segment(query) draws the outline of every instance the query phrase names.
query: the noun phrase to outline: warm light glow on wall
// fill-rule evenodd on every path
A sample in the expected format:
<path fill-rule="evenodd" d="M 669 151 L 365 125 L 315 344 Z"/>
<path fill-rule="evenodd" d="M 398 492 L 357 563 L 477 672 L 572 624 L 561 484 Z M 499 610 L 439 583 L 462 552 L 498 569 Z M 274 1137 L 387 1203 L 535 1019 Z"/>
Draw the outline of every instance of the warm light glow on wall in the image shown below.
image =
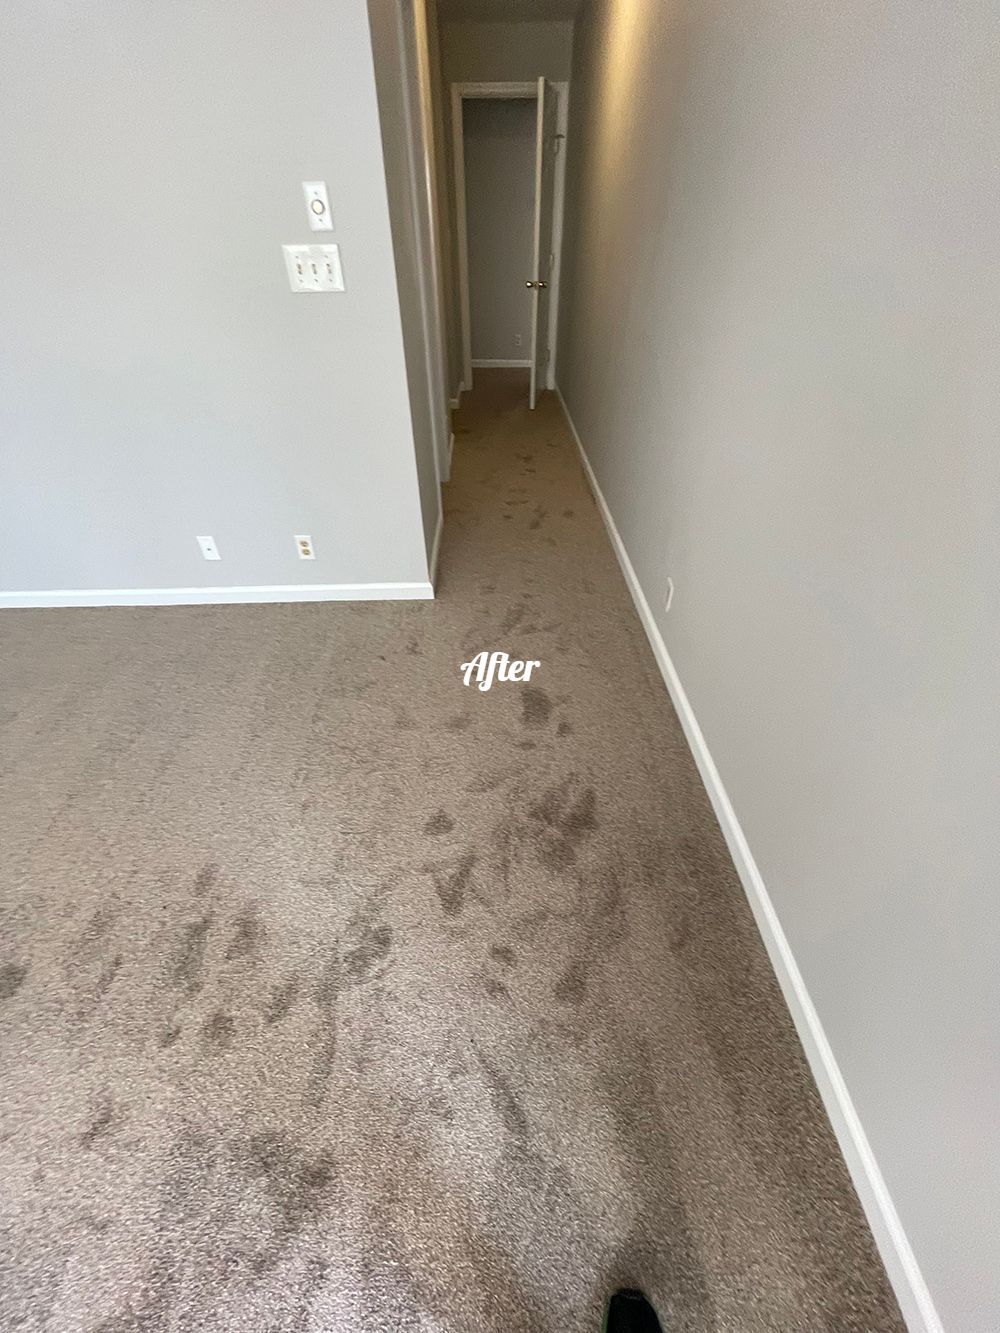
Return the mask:
<path fill-rule="evenodd" d="M 662 5 L 673 7 L 672 0 L 612 0 L 607 6 L 603 29 L 599 36 L 601 78 L 600 97 L 600 140 L 599 151 L 602 174 L 613 171 L 613 160 L 620 155 L 623 144 L 631 135 L 639 101 L 638 90 L 642 82 L 644 63 L 650 47 L 650 30 L 657 18 L 657 9 Z"/>

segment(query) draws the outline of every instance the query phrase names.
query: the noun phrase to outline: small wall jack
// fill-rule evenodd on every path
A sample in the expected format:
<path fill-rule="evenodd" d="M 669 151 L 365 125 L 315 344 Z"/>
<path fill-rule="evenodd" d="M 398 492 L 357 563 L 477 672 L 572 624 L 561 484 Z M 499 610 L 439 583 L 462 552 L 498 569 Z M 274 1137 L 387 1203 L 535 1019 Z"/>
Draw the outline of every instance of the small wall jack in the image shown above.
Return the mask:
<path fill-rule="evenodd" d="M 309 560 L 315 559 L 315 552 L 313 546 L 311 537 L 308 535 L 296 535 L 295 540 L 297 551 L 300 559 Z"/>

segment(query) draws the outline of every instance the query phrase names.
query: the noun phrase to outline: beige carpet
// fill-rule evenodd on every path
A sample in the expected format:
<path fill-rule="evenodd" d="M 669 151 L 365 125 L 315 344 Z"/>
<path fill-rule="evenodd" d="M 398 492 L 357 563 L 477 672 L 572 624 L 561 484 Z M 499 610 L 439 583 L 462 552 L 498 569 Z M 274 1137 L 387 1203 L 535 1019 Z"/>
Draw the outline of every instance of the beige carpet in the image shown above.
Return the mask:
<path fill-rule="evenodd" d="M 227 1330 L 461 1333 L 596 1333 L 604 1294 L 622 1280 L 648 1287 L 670 1333 L 688 1330 L 880 1331 L 901 1326 L 736 879 L 579 467 L 567 429 L 551 396 L 529 415 L 519 386 L 501 373 L 458 415 L 454 482 L 448 488 L 439 600 L 429 603 L 1 613 L 4 886 L 0 958 L 1 1248 L 0 1325 L 4 1330 Z M 466 690 L 458 667 L 483 647 L 541 661 L 530 684 Z"/>

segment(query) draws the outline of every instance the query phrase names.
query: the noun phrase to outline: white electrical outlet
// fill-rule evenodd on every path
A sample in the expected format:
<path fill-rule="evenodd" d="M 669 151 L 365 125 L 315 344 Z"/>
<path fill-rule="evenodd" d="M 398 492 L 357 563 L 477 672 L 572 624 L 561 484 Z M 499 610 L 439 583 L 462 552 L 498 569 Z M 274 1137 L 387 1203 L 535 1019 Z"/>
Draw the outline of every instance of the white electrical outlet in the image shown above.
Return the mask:
<path fill-rule="evenodd" d="M 310 535 L 296 535 L 295 540 L 299 558 L 305 560 L 315 560 L 315 552 Z"/>
<path fill-rule="evenodd" d="M 517 348 L 522 346 L 522 337 L 521 333 L 515 333 L 514 338 L 514 344 Z"/>
<path fill-rule="evenodd" d="M 664 611 L 669 612 L 671 608 L 674 592 L 674 586 L 672 578 L 668 577 L 666 581 L 666 593 L 664 603 Z"/>
<path fill-rule="evenodd" d="M 293 292 L 313 293 L 345 290 L 338 245 L 334 244 L 318 246 L 296 246 L 286 245 L 282 247 L 290 286 Z"/>
<path fill-rule="evenodd" d="M 333 229 L 333 220 L 328 198 L 326 183 L 322 181 L 303 182 L 303 188 L 307 209 L 307 214 L 310 228 L 315 231 L 328 231 Z"/>
<path fill-rule="evenodd" d="M 196 536 L 196 538 L 203 556 L 205 560 L 220 560 L 221 556 L 213 537 L 209 535 Z"/>

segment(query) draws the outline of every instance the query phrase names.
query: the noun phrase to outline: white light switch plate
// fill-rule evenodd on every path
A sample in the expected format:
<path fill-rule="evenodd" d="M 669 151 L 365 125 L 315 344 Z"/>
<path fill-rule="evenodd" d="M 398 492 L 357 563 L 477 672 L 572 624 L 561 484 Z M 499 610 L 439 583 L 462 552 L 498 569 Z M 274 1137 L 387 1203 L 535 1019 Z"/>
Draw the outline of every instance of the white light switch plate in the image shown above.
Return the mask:
<path fill-rule="evenodd" d="M 338 247 L 335 243 L 321 246 L 292 246 L 286 245 L 282 247 L 291 290 L 295 292 L 323 292 L 344 290 L 344 283 Z"/>
<path fill-rule="evenodd" d="M 333 220 L 328 198 L 326 183 L 322 181 L 303 182 L 303 187 L 309 224 L 310 228 L 315 231 L 328 231 L 333 229 Z"/>

